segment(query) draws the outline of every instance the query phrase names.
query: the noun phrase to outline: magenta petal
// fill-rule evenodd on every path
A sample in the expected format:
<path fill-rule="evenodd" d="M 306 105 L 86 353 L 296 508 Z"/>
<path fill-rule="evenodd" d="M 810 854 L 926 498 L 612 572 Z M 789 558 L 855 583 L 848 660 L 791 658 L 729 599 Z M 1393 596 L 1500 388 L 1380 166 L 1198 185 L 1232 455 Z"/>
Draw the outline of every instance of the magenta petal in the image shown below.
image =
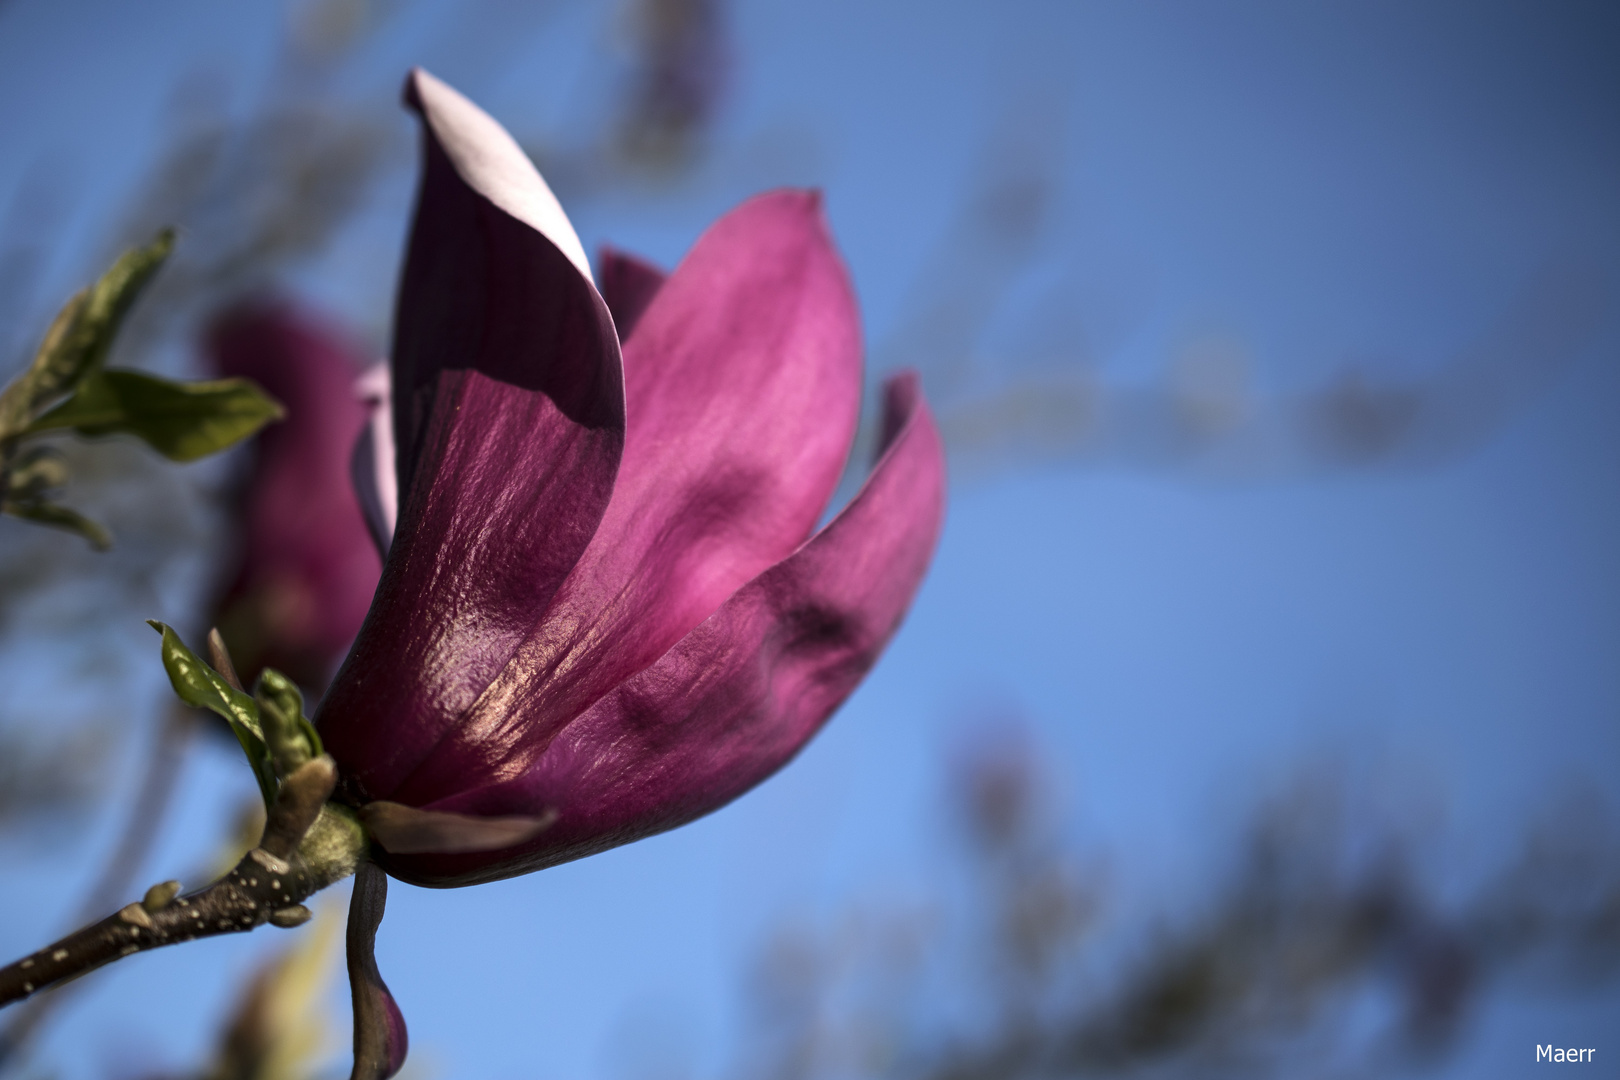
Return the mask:
<path fill-rule="evenodd" d="M 423 456 L 422 480 L 404 507 L 370 615 L 316 719 L 326 745 L 365 795 L 387 796 L 489 684 L 519 645 L 586 544 L 611 490 L 619 432 L 579 427 L 549 399 L 471 371 L 445 374 Z"/>
<path fill-rule="evenodd" d="M 398 304 L 392 383 L 400 505 L 398 523 L 369 617 L 316 719 L 327 746 L 344 768 L 347 798 L 387 797 L 484 691 L 539 621 L 594 534 L 609 501 L 624 439 L 622 377 L 617 342 L 605 303 L 555 236 L 560 226 L 541 212 L 556 203 L 506 133 L 453 91 L 418 71 L 409 85 L 423 116 L 427 163 Z"/>
<path fill-rule="evenodd" d="M 443 800 L 431 809 L 495 816 L 555 808 L 557 820 L 545 833 L 502 856 L 385 856 L 388 871 L 407 881 L 436 886 L 471 884 L 539 869 L 683 824 L 724 804 L 763 780 L 793 756 L 856 686 L 894 632 L 925 572 L 940 529 L 945 492 L 942 444 L 913 375 L 902 375 L 886 387 L 887 449 L 862 491 L 827 527 L 792 556 L 762 573 L 651 666 L 618 687 L 561 730 L 519 776 Z"/>
<path fill-rule="evenodd" d="M 791 554 L 811 532 L 840 476 L 856 424 L 861 381 L 859 322 L 848 277 L 828 234 L 816 194 L 786 190 L 752 199 L 714 224 L 665 282 L 637 324 L 625 354 L 627 425 L 624 454 L 611 502 L 595 538 L 535 631 L 477 704 L 409 781 L 370 794 L 420 806 L 467 789 L 467 776 L 516 776 L 559 728 L 625 679 L 652 663 L 750 579 Z"/>
<path fill-rule="evenodd" d="M 387 875 L 373 863 L 363 860 L 356 870 L 346 937 L 347 960 L 354 1019 L 354 1060 L 350 1080 L 386 1080 L 399 1072 L 408 1054 L 408 1035 L 403 1015 L 380 975 L 374 956 L 375 937 L 386 906 Z"/>
<path fill-rule="evenodd" d="M 668 275 L 663 270 L 644 260 L 604 245 L 599 251 L 598 276 L 601 293 L 613 316 L 621 344 L 628 340 L 634 327 Z"/>

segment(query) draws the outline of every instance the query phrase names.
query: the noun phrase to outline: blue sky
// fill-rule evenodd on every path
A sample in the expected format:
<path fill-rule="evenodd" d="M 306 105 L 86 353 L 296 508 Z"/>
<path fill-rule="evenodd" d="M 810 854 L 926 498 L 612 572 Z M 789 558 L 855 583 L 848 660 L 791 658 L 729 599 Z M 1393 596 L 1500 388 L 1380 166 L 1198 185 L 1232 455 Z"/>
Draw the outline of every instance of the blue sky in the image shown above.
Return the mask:
<path fill-rule="evenodd" d="M 941 761 L 977 709 L 1019 706 L 1061 782 L 1063 820 L 1111 859 L 1120 898 L 1163 905 L 1208 883 L 1260 794 L 1312 758 L 1348 760 L 1378 796 L 1426 817 L 1436 875 L 1455 884 L 1478 878 L 1558 792 L 1587 784 L 1616 806 L 1620 755 L 1620 198 L 1620 19 L 1601 5 L 1162 5 L 756 2 L 733 5 L 736 80 L 707 165 L 669 189 L 611 189 L 570 208 L 588 248 L 608 239 L 671 264 L 710 219 L 752 191 L 779 183 L 819 183 L 859 291 L 875 357 L 899 355 L 998 131 L 1011 130 L 1050 154 L 1051 209 L 975 348 L 989 379 L 1010 378 L 1021 334 L 1054 304 L 1082 324 L 1088 378 L 1105 387 L 1154 387 L 1191 340 L 1235 341 L 1263 401 L 1310 391 L 1353 362 L 1386 379 L 1419 380 L 1499 339 L 1504 314 L 1547 267 L 1571 267 L 1596 297 L 1586 329 L 1467 441 L 1365 469 L 1277 450 L 1275 432 L 1231 460 L 1075 453 L 958 462 L 947 532 L 930 579 L 891 653 L 821 737 L 782 774 L 724 811 L 681 831 L 531 877 L 453 893 L 394 886 L 378 958 L 411 1023 L 413 1051 L 434 1076 L 615 1077 L 616 1041 L 660 1038 L 704 1076 L 725 1066 L 747 959 L 778 921 L 937 889 Z M 7 3 L 0 16 L 0 206 L 35 168 L 60 171 L 61 241 L 44 294 L 63 296 L 102 258 L 111 219 L 149 162 L 180 78 L 207 69 L 229 109 L 245 109 L 267 76 L 286 15 L 277 5 Z M 514 4 L 405 7 L 332 92 L 357 103 L 389 98 L 408 63 L 429 65 L 521 135 L 565 142 L 589 135 L 618 55 L 611 19 L 584 3 L 538 7 L 513 34 L 476 35 L 464 22 L 517 17 Z M 195 1057 L 235 978 L 271 943 L 267 933 L 147 956 L 105 974 L 51 1036 L 44 1053 L 68 1077 L 117 1074 L 123 1061 Z M 373 335 L 383 325 L 411 191 L 403 173 L 389 176 L 332 250 L 295 272 L 299 289 Z M 1493 999 L 1458 1076 L 1516 1076 L 1522 1044 L 1620 1029 L 1620 997 L 1574 1003 Z M 0 940 L 13 953 L 33 947 L 72 896 L 109 825 L 19 870 Z M 153 875 L 187 865 L 245 772 L 223 755 L 194 762 L 184 810 Z"/>

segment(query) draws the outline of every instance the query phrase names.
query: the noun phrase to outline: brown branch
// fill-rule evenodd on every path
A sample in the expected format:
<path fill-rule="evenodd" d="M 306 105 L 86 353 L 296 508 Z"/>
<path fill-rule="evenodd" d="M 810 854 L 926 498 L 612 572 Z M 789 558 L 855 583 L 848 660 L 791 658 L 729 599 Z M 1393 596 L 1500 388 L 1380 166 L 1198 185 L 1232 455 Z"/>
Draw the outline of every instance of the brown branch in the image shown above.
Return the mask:
<path fill-rule="evenodd" d="M 324 755 L 305 764 L 282 782 L 281 795 L 269 814 L 263 839 L 224 877 L 196 893 L 177 898 L 178 882 L 154 886 L 143 901 L 127 905 L 116 913 L 0 970 L 0 1007 L 124 957 L 155 948 L 228 933 L 246 932 L 268 922 L 283 927 L 297 926 L 311 916 L 300 901 L 352 873 L 364 842 L 358 824 L 344 812 L 324 805 L 336 781 L 335 763 Z"/>
<path fill-rule="evenodd" d="M 194 711 L 176 702 L 159 729 L 139 788 L 111 857 L 69 925 L 82 924 L 116 905 L 118 898 L 128 893 L 142 866 L 146 863 L 172 799 L 180 769 L 193 734 L 199 725 Z M 73 991 L 63 990 L 33 999 L 15 1013 L 0 1035 L 0 1072 L 18 1056 L 52 1016 L 71 1000 Z M 237 690 L 243 689 L 223 640 L 216 627 L 207 636 L 209 663 Z"/>

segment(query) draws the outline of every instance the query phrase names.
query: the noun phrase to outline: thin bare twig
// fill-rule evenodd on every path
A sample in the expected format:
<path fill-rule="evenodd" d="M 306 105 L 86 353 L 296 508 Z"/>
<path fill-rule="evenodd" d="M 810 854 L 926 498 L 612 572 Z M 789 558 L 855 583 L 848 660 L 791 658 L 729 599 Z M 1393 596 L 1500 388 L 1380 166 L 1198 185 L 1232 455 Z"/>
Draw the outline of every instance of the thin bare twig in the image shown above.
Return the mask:
<path fill-rule="evenodd" d="M 201 938 L 251 930 L 268 922 L 284 927 L 299 925 L 311 915 L 300 901 L 353 872 L 364 840 L 356 821 L 325 803 L 336 781 L 335 763 L 325 755 L 305 764 L 283 781 L 278 799 L 271 810 L 259 846 L 247 853 L 230 873 L 196 893 L 177 898 L 178 882 L 154 886 L 142 901 L 127 905 L 115 914 L 71 934 L 0 971 L 0 1007 L 134 953 Z"/>

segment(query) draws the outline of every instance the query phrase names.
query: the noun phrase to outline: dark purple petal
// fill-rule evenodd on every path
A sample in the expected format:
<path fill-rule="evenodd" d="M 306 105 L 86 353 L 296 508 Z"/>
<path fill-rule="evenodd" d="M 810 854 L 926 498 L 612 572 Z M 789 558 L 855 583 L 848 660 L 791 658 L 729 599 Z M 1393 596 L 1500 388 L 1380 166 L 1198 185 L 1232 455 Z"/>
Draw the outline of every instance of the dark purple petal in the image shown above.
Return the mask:
<path fill-rule="evenodd" d="M 285 302 L 240 305 L 214 320 L 205 338 L 210 364 L 220 375 L 251 377 L 287 406 L 287 419 L 264 430 L 257 440 L 253 465 L 242 486 L 237 524 L 240 532 L 240 560 L 216 606 L 212 621 L 223 629 L 242 674 L 251 682 L 263 665 L 275 666 L 306 687 L 321 689 L 363 621 L 381 569 L 343 464 L 349 446 L 365 424 L 366 412 L 351 388 L 364 360 L 334 329 Z"/>
<path fill-rule="evenodd" d="M 616 336 L 606 307 L 557 234 L 568 227 L 532 166 L 495 122 L 428 75 L 417 72 L 408 88 L 423 117 L 427 162 L 399 301 L 393 362 L 393 410 L 401 505 L 390 552 L 369 617 L 316 719 L 328 747 L 344 768 L 347 798 L 387 797 L 489 685 L 537 624 L 598 527 L 612 491 L 624 438 L 622 376 Z"/>
<path fill-rule="evenodd" d="M 530 629 L 588 540 L 609 494 L 619 432 L 575 426 L 549 399 L 471 371 L 445 374 L 422 461 L 429 464 L 404 508 L 371 614 L 316 718 L 324 741 L 361 793 L 388 795 L 396 780 L 432 750 L 442 731 L 478 697 Z"/>
<path fill-rule="evenodd" d="M 594 429 L 622 424 L 622 381 L 610 316 L 592 284 L 584 251 L 551 191 L 515 142 L 494 120 L 442 81 L 417 68 L 406 81 L 405 100 L 421 115 L 424 153 L 421 187 L 396 308 L 391 360 L 394 426 L 401 498 L 411 489 L 441 371 L 471 368 L 513 385 L 546 393 L 575 422 Z"/>
<path fill-rule="evenodd" d="M 408 1054 L 408 1035 L 403 1015 L 380 975 L 374 956 L 375 937 L 386 907 L 387 875 L 373 863 L 362 859 L 356 871 L 346 936 L 346 949 L 354 1022 L 354 1061 L 350 1080 L 386 1080 L 399 1072 Z"/>
<path fill-rule="evenodd" d="M 432 886 L 464 885 L 531 871 L 669 829 L 716 809 L 758 783 L 788 761 L 857 685 L 897 627 L 927 567 L 942 522 L 945 466 L 939 437 L 913 375 L 902 375 L 887 386 L 886 433 L 892 440 L 862 491 L 826 528 L 793 555 L 760 575 L 647 669 L 625 682 L 563 728 L 518 775 L 503 779 L 504 767 L 490 770 L 495 783 L 442 800 L 430 809 L 491 816 L 555 809 L 558 819 L 545 834 L 500 856 L 385 855 L 388 871 L 405 880 Z"/>
<path fill-rule="evenodd" d="M 605 245 L 599 251 L 598 276 L 600 291 L 613 316 L 621 344 L 628 340 L 634 327 L 667 277 L 663 270 L 640 258 Z"/>
<path fill-rule="evenodd" d="M 848 277 L 827 232 L 816 194 L 786 190 L 752 199 L 714 224 L 661 287 L 638 323 L 625 352 L 627 424 L 624 453 L 611 503 L 589 548 L 532 634 L 418 770 L 394 787 L 370 788 L 371 795 L 419 806 L 466 791 L 470 784 L 521 775 L 561 727 L 620 683 L 652 663 L 751 579 L 792 553 L 811 532 L 841 473 L 857 418 L 861 376 L 859 321 Z"/>

